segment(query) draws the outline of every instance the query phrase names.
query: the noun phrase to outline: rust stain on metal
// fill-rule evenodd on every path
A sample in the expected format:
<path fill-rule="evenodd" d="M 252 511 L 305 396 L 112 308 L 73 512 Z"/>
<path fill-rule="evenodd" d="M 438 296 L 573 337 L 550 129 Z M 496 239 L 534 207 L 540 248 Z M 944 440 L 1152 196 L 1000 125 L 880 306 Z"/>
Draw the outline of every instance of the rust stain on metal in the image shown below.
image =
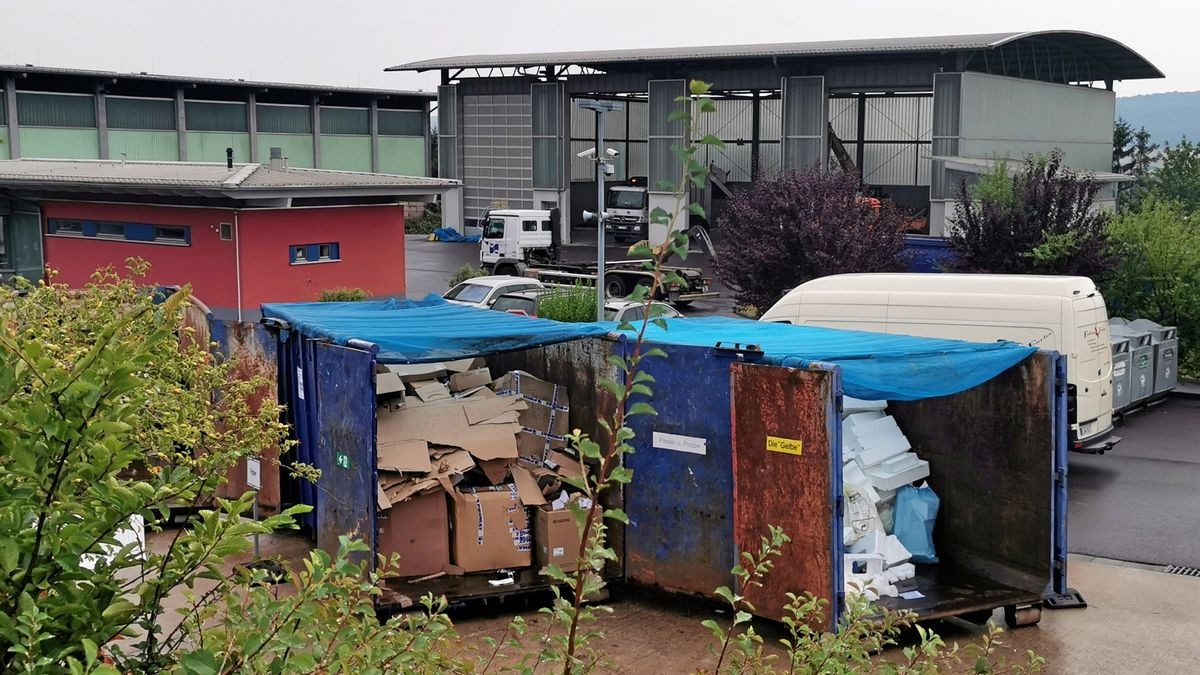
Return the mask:
<path fill-rule="evenodd" d="M 831 470 L 829 424 L 831 374 L 825 371 L 736 364 L 732 368 L 733 397 L 734 525 L 736 545 L 740 551 L 757 550 L 770 525 L 780 526 L 791 538 L 761 587 L 742 589 L 762 617 L 782 619 L 787 593 L 813 592 L 817 597 L 832 598 L 832 531 Z M 802 453 L 770 451 L 768 447 L 768 436 L 802 441 Z"/>
<path fill-rule="evenodd" d="M 264 383 L 252 395 L 249 402 L 252 411 L 257 412 L 263 404 L 277 402 L 277 363 L 273 351 L 274 341 L 264 328 L 256 324 L 230 322 L 224 325 L 225 344 L 221 345 L 232 365 L 232 377 L 241 380 L 261 379 Z M 262 450 L 261 474 L 262 485 L 259 491 L 260 510 L 267 515 L 277 512 L 280 505 L 279 447 L 273 446 Z M 228 482 L 217 492 L 223 497 L 231 498 L 242 495 L 248 488 L 245 461 L 240 461 L 228 474 Z"/>

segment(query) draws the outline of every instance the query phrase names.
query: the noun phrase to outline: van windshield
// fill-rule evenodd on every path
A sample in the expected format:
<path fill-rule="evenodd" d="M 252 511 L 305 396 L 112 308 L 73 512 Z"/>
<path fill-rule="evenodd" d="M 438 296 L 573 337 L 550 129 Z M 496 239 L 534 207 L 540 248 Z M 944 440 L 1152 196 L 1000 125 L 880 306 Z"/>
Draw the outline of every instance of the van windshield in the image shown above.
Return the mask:
<path fill-rule="evenodd" d="M 638 210 L 645 208 L 646 204 L 646 193 L 642 191 L 612 190 L 609 196 L 609 208 L 631 209 Z"/>

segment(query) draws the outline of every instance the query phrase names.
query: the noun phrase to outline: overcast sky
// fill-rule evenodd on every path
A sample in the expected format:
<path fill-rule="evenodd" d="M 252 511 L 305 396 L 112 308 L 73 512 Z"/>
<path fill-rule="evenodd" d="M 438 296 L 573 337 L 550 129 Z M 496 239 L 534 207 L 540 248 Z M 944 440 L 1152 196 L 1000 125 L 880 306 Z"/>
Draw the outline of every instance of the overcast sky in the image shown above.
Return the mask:
<path fill-rule="evenodd" d="M 1054 29 L 1081 29 L 1114 38 L 1146 57 L 1166 74 L 1166 79 L 1117 83 L 1118 95 L 1200 89 L 1200 59 L 1196 51 L 1198 13 L 1193 2 L 1154 0 L 958 0 L 950 3 L 927 0 L 657 0 L 590 2 L 579 0 L 327 0 L 0 0 L 6 29 L 0 44 L 0 60 L 6 63 L 357 86 L 431 90 L 437 83 L 435 74 L 383 73 L 384 67 L 418 59 L 464 54 L 797 41 Z"/>

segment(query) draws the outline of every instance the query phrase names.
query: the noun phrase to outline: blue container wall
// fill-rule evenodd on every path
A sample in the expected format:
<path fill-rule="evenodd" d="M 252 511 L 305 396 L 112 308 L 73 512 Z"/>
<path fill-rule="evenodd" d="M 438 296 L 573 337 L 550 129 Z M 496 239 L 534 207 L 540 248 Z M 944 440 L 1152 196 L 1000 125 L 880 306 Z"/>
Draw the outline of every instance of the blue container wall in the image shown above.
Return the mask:
<path fill-rule="evenodd" d="M 950 262 L 953 256 L 948 239 L 941 237 L 914 235 L 907 235 L 905 248 L 906 252 L 910 257 L 907 272 L 936 273 L 944 271 L 944 266 Z"/>
<path fill-rule="evenodd" d="M 633 484 L 626 489 L 626 511 L 631 521 L 626 530 L 625 565 L 627 577 L 635 582 L 669 590 L 709 596 L 716 587 L 734 583 L 729 569 L 736 563 L 733 514 L 733 476 L 730 407 L 730 359 L 707 348 L 669 346 L 668 357 L 643 360 L 644 370 L 655 377 L 653 404 L 658 416 L 634 416 L 629 423 L 637 435 L 632 443 L 637 451 L 626 459 L 633 472 Z M 704 441 L 703 452 L 655 448 L 655 431 Z M 659 444 L 680 447 L 679 441 Z"/>

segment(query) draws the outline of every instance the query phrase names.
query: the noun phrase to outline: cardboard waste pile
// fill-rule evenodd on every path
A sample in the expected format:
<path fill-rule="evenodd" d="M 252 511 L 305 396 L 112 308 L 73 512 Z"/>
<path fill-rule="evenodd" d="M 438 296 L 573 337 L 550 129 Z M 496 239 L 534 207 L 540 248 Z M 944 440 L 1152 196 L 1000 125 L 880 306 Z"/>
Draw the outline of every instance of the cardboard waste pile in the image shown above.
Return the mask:
<path fill-rule="evenodd" d="M 843 412 L 843 474 L 845 509 L 843 536 L 846 592 L 865 593 L 872 601 L 884 596 L 915 599 L 921 596 L 914 579 L 916 572 L 915 562 L 937 562 L 931 545 L 932 519 L 936 517 L 936 502 L 925 533 L 911 526 L 913 495 L 919 500 L 933 493 L 926 487 L 914 488 L 910 485 L 929 476 L 929 463 L 917 456 L 893 417 L 886 414 L 887 401 L 865 401 L 845 396 Z M 903 523 L 897 521 L 898 491 L 904 508 Z"/>
<path fill-rule="evenodd" d="M 579 537 L 561 476 L 582 476 L 582 466 L 567 447 L 569 397 L 565 388 L 515 370 L 495 379 L 481 358 L 439 364 L 378 366 L 376 377 L 377 401 L 377 540 L 380 555 L 400 554 L 399 566 L 390 570 L 391 577 L 411 578 L 515 569 L 557 563 L 567 569 L 578 551 Z"/>

